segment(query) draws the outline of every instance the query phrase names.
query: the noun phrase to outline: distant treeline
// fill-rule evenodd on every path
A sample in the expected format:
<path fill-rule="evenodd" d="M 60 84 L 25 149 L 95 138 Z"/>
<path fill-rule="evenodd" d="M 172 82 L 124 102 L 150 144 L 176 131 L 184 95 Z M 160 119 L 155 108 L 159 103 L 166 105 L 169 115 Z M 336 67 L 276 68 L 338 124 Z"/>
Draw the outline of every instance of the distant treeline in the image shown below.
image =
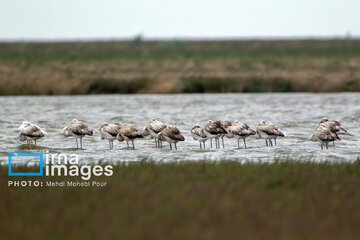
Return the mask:
<path fill-rule="evenodd" d="M 231 92 L 319 92 L 360 91 L 360 40 L 292 40 L 216 41 L 144 41 L 137 39 L 133 41 L 93 42 L 23 43 L 0 43 L 0 95 L 52 95 L 118 93 L 176 93 Z"/>

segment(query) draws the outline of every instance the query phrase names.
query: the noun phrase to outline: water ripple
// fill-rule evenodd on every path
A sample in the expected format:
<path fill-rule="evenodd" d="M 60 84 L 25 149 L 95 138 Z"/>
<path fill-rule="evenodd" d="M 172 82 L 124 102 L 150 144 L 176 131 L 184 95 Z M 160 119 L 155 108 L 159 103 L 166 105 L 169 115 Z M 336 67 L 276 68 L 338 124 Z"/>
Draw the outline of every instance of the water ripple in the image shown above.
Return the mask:
<path fill-rule="evenodd" d="M 354 93 L 335 93 L 333 94 L 195 94 L 163 95 L 103 95 L 81 96 L 47 96 L 25 97 L 1 97 L 0 106 L 0 114 L 4 119 L 0 120 L 0 165 L 7 161 L 7 153 L 17 149 L 24 151 L 48 151 L 52 153 L 78 153 L 83 162 L 91 162 L 108 161 L 113 162 L 149 159 L 160 161 L 199 160 L 219 160 L 226 159 L 233 160 L 270 161 L 277 157 L 283 158 L 312 160 L 338 160 L 353 161 L 360 157 L 359 129 L 360 107 L 360 94 Z M 270 120 L 278 125 L 286 134 L 286 138 L 277 140 L 278 145 L 272 148 L 266 147 L 264 140 L 249 138 L 247 143 L 250 149 L 237 149 L 237 144 L 235 140 L 225 138 L 226 148 L 217 150 L 211 149 L 200 150 L 198 142 L 194 141 L 189 132 L 190 128 L 196 123 L 205 124 L 208 119 L 239 120 L 244 121 L 254 128 L 261 119 Z M 177 126 L 185 136 L 186 141 L 178 144 L 179 151 L 171 151 L 166 143 L 162 149 L 155 148 L 153 140 L 143 140 L 135 142 L 136 150 L 126 149 L 126 143 L 114 142 L 114 149 L 109 151 L 107 141 L 100 140 L 98 129 L 103 121 L 121 123 L 127 122 L 135 124 L 138 128 L 142 128 L 148 120 L 155 117 L 168 124 Z M 331 146 L 328 150 L 321 151 L 319 144 L 308 140 L 318 122 L 324 116 L 339 120 L 354 136 L 341 136 L 342 141 L 337 142 L 335 147 Z M 75 139 L 62 137 L 62 128 L 74 118 L 85 120 L 97 133 L 92 137 L 85 137 L 83 141 L 84 150 L 75 150 Z M 49 133 L 46 139 L 38 141 L 39 147 L 30 149 L 17 139 L 17 127 L 25 120 L 37 124 Z"/>

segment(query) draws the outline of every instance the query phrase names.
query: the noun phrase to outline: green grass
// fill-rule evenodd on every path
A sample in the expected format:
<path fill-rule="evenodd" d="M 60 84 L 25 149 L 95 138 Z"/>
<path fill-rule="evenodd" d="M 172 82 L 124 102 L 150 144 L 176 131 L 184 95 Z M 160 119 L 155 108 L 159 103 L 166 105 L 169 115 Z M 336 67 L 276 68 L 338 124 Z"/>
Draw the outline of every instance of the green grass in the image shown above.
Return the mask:
<path fill-rule="evenodd" d="M 323 92 L 360 91 L 360 40 L 335 39 L 331 40 L 307 40 L 201 41 L 143 41 L 140 37 L 130 41 L 99 42 L 15 43 L 0 43 L 0 95 L 52 95 L 122 93 L 167 93 L 220 92 Z"/>
<path fill-rule="evenodd" d="M 360 235 L 359 225 L 360 221 L 360 160 L 353 163 L 321 163 L 289 161 L 270 164 L 249 163 L 241 164 L 229 161 L 213 162 L 184 162 L 174 163 L 137 162 L 119 165 L 114 168 L 114 176 L 93 178 L 92 180 L 108 181 L 108 188 L 19 188 L 7 187 L 7 180 L 36 179 L 46 181 L 79 180 L 79 178 L 61 177 L 28 178 L 8 177 L 6 167 L 0 167 L 0 178 L 4 180 L 0 186 L 0 230 L 3 239 L 65 239 L 116 238 L 127 239 L 327 239 L 357 239 Z"/>
<path fill-rule="evenodd" d="M 175 60 L 195 58 L 199 59 L 238 58 L 262 58 L 264 62 L 270 65 L 276 64 L 276 61 L 271 60 L 275 57 L 282 57 L 286 56 L 295 57 L 331 57 L 338 56 L 344 58 L 360 55 L 360 40 L 338 40 L 283 40 L 263 41 L 259 40 L 251 41 L 147 41 L 137 43 L 124 41 L 104 42 L 71 42 L 49 43 L 28 43 L 24 42 L 10 43 L 0 43 L 0 60 L 9 62 L 24 61 L 37 64 L 44 63 L 48 61 L 62 61 L 66 62 L 73 61 L 102 61 L 128 59 L 177 59 Z"/>

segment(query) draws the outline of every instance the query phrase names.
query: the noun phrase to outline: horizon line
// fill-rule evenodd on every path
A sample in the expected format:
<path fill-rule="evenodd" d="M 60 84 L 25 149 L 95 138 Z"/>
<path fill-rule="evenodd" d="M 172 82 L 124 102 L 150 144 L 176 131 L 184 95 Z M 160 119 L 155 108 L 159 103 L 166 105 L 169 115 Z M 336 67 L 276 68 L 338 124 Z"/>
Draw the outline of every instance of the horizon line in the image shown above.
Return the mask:
<path fill-rule="evenodd" d="M 59 38 L 0 38 L 0 43 L 23 42 L 55 42 L 114 42 L 119 41 L 123 42 L 132 41 L 137 38 L 142 39 L 140 40 L 146 42 L 159 41 L 254 41 L 258 40 L 263 41 L 288 40 L 359 40 L 360 36 L 346 35 L 340 35 L 318 36 L 313 35 L 305 36 L 259 36 L 229 37 L 146 37 L 140 34 L 129 37 L 99 37 Z"/>

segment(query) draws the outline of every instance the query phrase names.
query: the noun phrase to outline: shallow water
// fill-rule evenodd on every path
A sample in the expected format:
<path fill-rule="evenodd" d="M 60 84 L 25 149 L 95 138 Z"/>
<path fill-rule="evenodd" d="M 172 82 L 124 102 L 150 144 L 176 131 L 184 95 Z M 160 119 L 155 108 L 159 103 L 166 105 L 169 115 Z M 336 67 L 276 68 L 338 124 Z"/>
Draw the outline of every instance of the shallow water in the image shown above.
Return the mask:
<path fill-rule="evenodd" d="M 360 94 L 354 93 L 339 93 L 335 94 L 200 94 L 158 95 L 102 95 L 80 96 L 52 96 L 0 97 L 0 164 L 7 164 L 8 152 L 18 149 L 22 152 L 41 152 L 47 150 L 52 153 L 78 154 L 81 161 L 89 162 L 108 161 L 112 162 L 151 159 L 158 161 L 185 160 L 215 160 L 230 159 L 234 160 L 269 161 L 279 158 L 288 158 L 300 160 L 338 160 L 353 161 L 360 157 L 360 130 L 359 126 L 360 112 Z M 190 128 L 197 123 L 204 125 L 208 119 L 217 120 L 240 120 L 246 122 L 254 129 L 260 120 L 270 120 L 285 132 L 286 137 L 278 139 L 276 147 L 265 147 L 265 141 L 250 136 L 247 141 L 248 149 L 244 149 L 241 141 L 241 149 L 237 149 L 236 140 L 225 138 L 225 149 L 210 149 L 207 141 L 205 150 L 200 150 L 198 142 L 193 140 L 189 132 Z M 126 148 L 126 142 L 121 142 L 114 141 L 114 150 L 109 150 L 108 141 L 100 139 L 98 128 L 102 122 L 117 123 L 132 123 L 140 129 L 153 117 L 171 125 L 177 126 L 185 136 L 185 142 L 178 143 L 178 151 L 170 150 L 168 144 L 164 143 L 161 149 L 155 148 L 153 140 L 139 140 L 135 142 L 135 150 Z M 336 147 L 330 146 L 328 150 L 320 150 L 320 144 L 309 140 L 311 135 L 319 120 L 325 116 L 340 121 L 354 136 L 341 135 L 342 141 L 336 142 Z M 62 136 L 62 128 L 74 118 L 85 121 L 96 131 L 95 135 L 83 138 L 83 150 L 76 150 L 74 138 Z M 38 147 L 31 150 L 22 142 L 18 140 L 17 128 L 25 120 L 38 125 L 48 132 L 48 136 L 44 139 L 38 141 Z"/>

